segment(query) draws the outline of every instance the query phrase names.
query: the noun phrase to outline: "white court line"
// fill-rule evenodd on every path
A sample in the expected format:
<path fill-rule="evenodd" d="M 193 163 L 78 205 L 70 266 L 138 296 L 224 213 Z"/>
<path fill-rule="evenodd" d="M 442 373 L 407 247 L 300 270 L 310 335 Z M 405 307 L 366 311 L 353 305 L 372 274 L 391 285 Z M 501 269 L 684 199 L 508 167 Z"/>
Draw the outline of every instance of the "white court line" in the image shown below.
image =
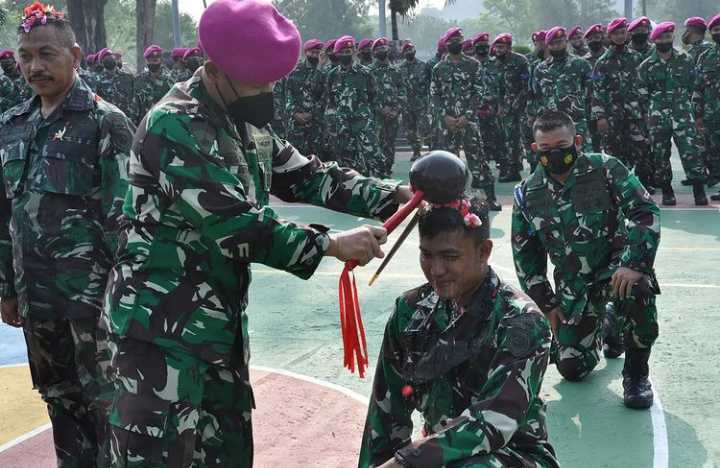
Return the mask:
<path fill-rule="evenodd" d="M 654 448 L 653 457 L 653 468 L 667 468 L 669 465 L 669 450 L 667 428 L 663 406 L 657 388 L 654 383 L 650 380 L 651 384 L 654 389 L 654 403 L 650 410 L 653 429 L 653 444 Z"/>
<path fill-rule="evenodd" d="M 52 427 L 50 423 L 47 423 L 28 432 L 0 446 L 0 453 L 1 453 L 41 433 L 49 429 Z"/>

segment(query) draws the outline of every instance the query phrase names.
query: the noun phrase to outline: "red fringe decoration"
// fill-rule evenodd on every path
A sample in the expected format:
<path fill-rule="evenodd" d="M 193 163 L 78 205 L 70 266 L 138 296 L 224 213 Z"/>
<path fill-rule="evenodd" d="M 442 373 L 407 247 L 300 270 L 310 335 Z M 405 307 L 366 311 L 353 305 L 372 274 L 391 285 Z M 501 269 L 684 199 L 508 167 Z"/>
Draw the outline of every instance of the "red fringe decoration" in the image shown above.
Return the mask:
<path fill-rule="evenodd" d="M 354 266 L 351 262 L 347 262 L 340 278 L 339 285 L 340 316 L 344 353 L 344 366 L 354 374 L 356 361 L 360 378 L 364 378 L 365 369 L 368 365 L 368 356 L 365 332 L 359 305 L 357 289 L 354 275 L 352 271 Z"/>

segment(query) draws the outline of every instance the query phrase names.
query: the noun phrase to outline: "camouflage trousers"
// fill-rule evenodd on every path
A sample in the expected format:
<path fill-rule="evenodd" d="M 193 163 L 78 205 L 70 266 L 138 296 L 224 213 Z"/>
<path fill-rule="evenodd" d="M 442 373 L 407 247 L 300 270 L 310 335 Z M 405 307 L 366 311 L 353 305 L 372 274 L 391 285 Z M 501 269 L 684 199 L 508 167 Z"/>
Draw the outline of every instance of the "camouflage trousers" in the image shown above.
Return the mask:
<path fill-rule="evenodd" d="M 703 135 L 705 141 L 706 159 L 706 165 L 708 169 L 710 177 L 713 181 L 720 181 L 720 121 L 716 122 L 705 122 L 705 131 Z"/>
<path fill-rule="evenodd" d="M 33 385 L 47 405 L 52 427 L 58 468 L 84 468 L 105 465 L 105 447 L 110 388 L 106 377 L 109 361 L 100 359 L 108 354 L 103 352 L 107 345 L 105 335 L 98 327 L 98 318 L 89 318 L 66 320 L 35 320 L 26 317 L 23 327 Z"/>
<path fill-rule="evenodd" d="M 534 136 L 532 130 L 532 125 L 528 121 L 528 117 L 523 117 L 524 124 L 522 124 L 523 140 L 528 161 L 531 167 L 531 172 L 533 172 L 537 164 L 537 158 L 535 154 L 532 150 L 532 146 L 531 146 L 534 141 Z"/>
<path fill-rule="evenodd" d="M 576 133 L 582 136 L 583 138 L 582 150 L 585 152 L 592 152 L 592 143 L 588 125 L 588 121 L 584 118 L 575 121 Z"/>
<path fill-rule="evenodd" d="M 323 115 L 322 126 L 320 140 L 320 151 L 318 155 L 322 161 L 338 161 L 338 147 L 339 143 L 338 138 L 338 132 L 337 115 L 334 110 L 326 110 Z"/>
<path fill-rule="evenodd" d="M 456 132 L 452 132 L 447 129 L 443 128 L 438 149 L 449 151 L 459 155 L 461 149 L 464 151 L 467 162 L 468 168 L 472 176 L 472 188 L 483 188 L 494 185 L 494 179 L 488 161 L 480 155 L 480 150 L 482 143 L 480 136 L 477 130 L 477 124 L 470 123 L 463 130 Z"/>
<path fill-rule="evenodd" d="M 322 158 L 322 148 L 321 133 L 317 124 L 312 123 L 308 126 L 302 126 L 294 121 L 287 124 L 287 139 L 302 155 L 317 155 Z"/>
<path fill-rule="evenodd" d="M 500 120 L 504 139 L 504 143 L 503 147 L 505 151 L 501 152 L 498 162 L 500 165 L 500 170 L 502 174 L 513 174 L 522 171 L 523 145 L 521 114 L 511 114 L 503 115 Z"/>
<path fill-rule="evenodd" d="M 563 377 L 571 381 L 583 380 L 599 363 L 602 348 L 603 320 L 608 302 L 614 299 L 618 316 L 618 334 L 622 336 L 626 349 L 650 349 L 658 336 L 657 312 L 654 294 L 644 297 L 633 297 L 621 300 L 611 298 L 611 290 L 609 284 L 588 292 L 587 308 L 583 311 L 579 321 L 575 321 L 571 324 L 560 324 L 551 350 L 551 361 L 556 363 L 558 370 Z"/>
<path fill-rule="evenodd" d="M 660 188 L 669 185 L 672 180 L 672 171 L 670 159 L 671 155 L 671 137 L 678 148 L 682 165 L 688 180 L 702 182 L 706 180 L 705 166 L 701 151 L 702 143 L 697 134 L 694 118 L 689 113 L 683 116 L 673 116 L 668 109 L 667 113 L 656 113 L 651 115 L 649 119 L 649 136 L 652 154 L 655 166 L 655 182 Z"/>
<path fill-rule="evenodd" d="M 369 161 L 372 174 L 382 178 L 390 178 L 395 159 L 396 140 L 399 128 L 399 118 L 387 118 L 377 115 L 378 139 L 383 159 L 376 164 Z"/>
<path fill-rule="evenodd" d="M 253 448 L 251 414 L 254 402 L 246 367 L 231 368 L 212 365 L 178 349 L 162 348 L 150 343 L 128 339 L 113 341 L 113 369 L 115 373 L 115 393 L 109 418 L 110 466 L 117 468 L 159 468 L 220 467 L 250 468 L 253 462 Z"/>
<path fill-rule="evenodd" d="M 406 130 L 406 137 L 411 148 L 414 154 L 417 154 L 421 152 L 428 125 L 427 120 L 427 108 L 418 108 L 416 109 L 412 109 L 408 112 L 404 113 L 402 117 L 404 126 Z"/>
<path fill-rule="evenodd" d="M 530 454 L 505 447 L 490 454 L 473 456 L 467 459 L 450 463 L 446 466 L 449 468 L 507 468 L 512 467 L 535 468 L 556 468 L 560 466 L 557 461 L 554 450 L 549 443 L 544 446 L 538 446 L 535 451 L 544 453 Z"/>
<path fill-rule="evenodd" d="M 619 159 L 629 169 L 634 169 L 643 184 L 649 184 L 653 182 L 653 162 L 650 153 L 650 149 L 643 123 L 635 120 L 615 119 L 609 116 L 608 121 L 609 127 L 608 132 L 602 136 L 602 147 L 606 153 Z"/>
<path fill-rule="evenodd" d="M 499 118 L 495 115 L 489 115 L 487 116 L 478 116 L 478 127 L 481 141 L 480 148 L 480 154 L 487 162 L 494 161 L 498 163 L 505 158 L 507 151 L 505 147 L 505 138 Z"/>

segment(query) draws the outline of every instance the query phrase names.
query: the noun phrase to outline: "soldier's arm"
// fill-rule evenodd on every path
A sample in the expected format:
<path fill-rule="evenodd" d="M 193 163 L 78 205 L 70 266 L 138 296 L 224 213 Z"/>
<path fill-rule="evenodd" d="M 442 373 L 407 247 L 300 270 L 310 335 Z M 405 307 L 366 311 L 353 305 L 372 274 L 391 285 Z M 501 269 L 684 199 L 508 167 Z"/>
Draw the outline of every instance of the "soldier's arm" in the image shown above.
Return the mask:
<path fill-rule="evenodd" d="M 143 141 L 137 144 L 131 157 L 130 170 L 130 194 L 124 210 L 133 217 L 154 215 L 144 213 L 143 200 L 154 197 L 164 199 L 176 206 L 186 221 L 198 231 L 204 242 L 216 244 L 223 256 L 242 263 L 259 263 L 289 272 L 303 279 L 309 278 L 317 267 L 329 245 L 329 238 L 323 230 L 282 221 L 270 208 L 259 209 L 247 198 L 241 181 L 230 171 L 216 162 L 215 157 L 204 152 L 200 143 L 189 129 L 192 117 L 159 110 L 148 117 L 148 132 Z"/>
<path fill-rule="evenodd" d="M 517 200 L 514 201 L 511 226 L 511 244 L 515 269 L 522 289 L 528 294 L 545 314 L 560 304 L 547 277 L 547 253 L 533 227 L 528 220 L 519 205 Z"/>
<path fill-rule="evenodd" d="M 520 63 L 518 72 L 522 84 L 519 89 L 514 92 L 512 111 L 514 113 L 519 113 L 523 111 L 526 106 L 528 96 L 529 70 L 528 61 L 523 57 Z"/>
<path fill-rule="evenodd" d="M 624 218 L 627 231 L 627 242 L 621 257 L 622 266 L 645 273 L 650 273 L 653 269 L 654 262 L 660 239 L 660 210 L 647 191 L 636 176 L 630 172 L 619 160 L 609 157 L 606 168 L 612 195 Z"/>
<path fill-rule="evenodd" d="M 705 103 L 704 101 L 705 83 L 704 58 L 707 52 L 701 55 L 698 60 L 697 73 L 698 71 L 695 87 L 692 93 L 692 102 L 695 118 L 702 118 L 704 114 Z"/>
<path fill-rule="evenodd" d="M 405 84 L 403 76 L 399 70 L 395 72 L 396 78 L 396 82 L 398 85 L 397 108 L 396 110 L 400 112 L 405 109 L 408 104 L 409 98 L 408 88 Z"/>
<path fill-rule="evenodd" d="M 551 333 L 548 323 L 535 308 L 527 304 L 523 313 L 502 320 L 497 332 L 498 348 L 491 361 L 486 383 L 477 396 L 477 401 L 463 411 L 459 417 L 449 421 L 445 429 L 426 438 L 415 441 L 409 446 L 398 451 L 412 466 L 448 466 L 458 461 L 465 460 L 473 456 L 492 453 L 506 446 L 520 427 L 526 423 L 532 407 L 538 397 L 549 358 Z"/>
<path fill-rule="evenodd" d="M 0 186 L 0 298 L 9 297 L 16 297 L 16 292 L 14 286 L 13 252 L 11 239 L 9 231 L 9 227 L 11 215 L 11 203 L 6 197 L 4 187 Z M 0 164 L 0 185 L 2 185 L 4 178 L 2 167 Z"/>
<path fill-rule="evenodd" d="M 443 98 L 442 93 L 442 85 L 440 77 L 438 75 L 438 66 L 436 65 L 432 70 L 431 76 L 430 87 L 430 103 L 434 112 L 436 114 L 436 118 L 441 118 L 446 113 L 442 107 Z"/>
<path fill-rule="evenodd" d="M 541 75 L 540 70 L 540 63 L 535 68 L 532 78 L 532 83 L 533 105 L 530 109 L 531 115 L 535 117 L 541 115 L 544 111 L 544 106 L 542 89 L 540 83 L 540 79 Z"/>
<path fill-rule="evenodd" d="M 413 428 L 411 416 L 413 409 L 402 394 L 402 388 L 406 384 L 398 369 L 401 361 L 402 351 L 397 341 L 398 331 L 397 310 L 404 304 L 401 298 L 396 305 L 396 310 L 387 324 L 376 369 L 362 441 L 358 467 L 365 468 L 381 465 L 393 457 L 395 452 L 409 443 Z"/>
<path fill-rule="evenodd" d="M 609 94 L 607 86 L 608 82 L 607 74 L 605 72 L 605 64 L 601 58 L 595 65 L 592 75 L 592 82 L 591 86 L 592 90 L 591 97 L 591 112 L 594 119 L 598 120 L 607 118 L 607 113 L 606 111 L 609 107 Z"/>

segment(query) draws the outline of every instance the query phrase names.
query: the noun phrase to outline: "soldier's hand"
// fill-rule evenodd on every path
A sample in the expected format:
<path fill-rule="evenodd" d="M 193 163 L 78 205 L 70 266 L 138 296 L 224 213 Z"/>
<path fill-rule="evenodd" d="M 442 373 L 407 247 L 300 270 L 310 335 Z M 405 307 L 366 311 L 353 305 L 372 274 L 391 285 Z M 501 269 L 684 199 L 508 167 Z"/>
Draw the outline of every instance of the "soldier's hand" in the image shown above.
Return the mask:
<path fill-rule="evenodd" d="M 602 118 L 597 121 L 597 129 L 600 133 L 604 134 L 608 132 L 609 130 L 609 124 L 607 120 L 608 119 Z"/>
<path fill-rule="evenodd" d="M 457 124 L 457 119 L 453 117 L 449 116 L 446 115 L 444 118 L 444 122 L 447 128 L 454 131 Z"/>
<path fill-rule="evenodd" d="M 644 275 L 643 273 L 625 267 L 621 267 L 616 270 L 611 279 L 612 291 L 615 296 L 621 299 L 625 299 L 630 297 L 633 286 L 643 279 Z"/>
<path fill-rule="evenodd" d="M 696 118 L 696 126 L 698 133 L 704 134 L 705 133 L 705 129 L 703 119 L 701 118 Z"/>
<path fill-rule="evenodd" d="M 565 323 L 565 318 L 561 311 L 560 307 L 558 306 L 549 311 L 546 315 L 546 317 L 550 323 L 552 330 L 554 335 L 557 336 L 557 332 L 559 325 Z"/>
<path fill-rule="evenodd" d="M 365 265 L 375 258 L 383 258 L 384 254 L 379 247 L 387 242 L 387 233 L 386 228 L 366 225 L 358 228 L 330 235 L 330 244 L 325 255 L 334 257 L 344 262 L 354 260 L 361 266 Z"/>
<path fill-rule="evenodd" d="M 462 116 L 457 119 L 457 125 L 460 129 L 464 128 L 467 124 L 468 122 L 466 117 L 464 116 Z"/>
<path fill-rule="evenodd" d="M 4 298 L 0 299 L 0 306 L 2 321 L 6 324 L 13 327 L 22 327 L 22 319 L 19 314 L 17 298 L 13 297 L 14 298 Z"/>

